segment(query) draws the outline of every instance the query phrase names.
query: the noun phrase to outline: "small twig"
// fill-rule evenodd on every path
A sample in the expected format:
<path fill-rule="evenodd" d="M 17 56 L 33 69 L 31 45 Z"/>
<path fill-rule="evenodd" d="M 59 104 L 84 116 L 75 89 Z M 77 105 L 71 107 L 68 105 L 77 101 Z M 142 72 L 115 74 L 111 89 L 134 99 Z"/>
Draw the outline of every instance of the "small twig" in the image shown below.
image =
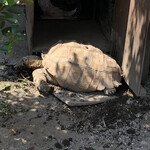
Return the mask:
<path fill-rule="evenodd" d="M 30 79 L 27 79 L 31 77 L 25 77 L 22 73 L 21 75 L 23 79 L 21 79 L 21 80 L 25 79 L 28 80 Z"/>
<path fill-rule="evenodd" d="M 104 127 L 107 128 L 104 118 L 103 116 L 102 120 Z"/>
<path fill-rule="evenodd" d="M 31 78 L 29 77 L 25 77 L 22 73 L 21 75 L 23 79 L 17 79 L 20 80 L 23 82 L 28 84 L 29 85 L 34 85 L 34 83 L 27 78 Z"/>
<path fill-rule="evenodd" d="M 113 150 L 116 150 L 122 143 L 121 141 Z"/>

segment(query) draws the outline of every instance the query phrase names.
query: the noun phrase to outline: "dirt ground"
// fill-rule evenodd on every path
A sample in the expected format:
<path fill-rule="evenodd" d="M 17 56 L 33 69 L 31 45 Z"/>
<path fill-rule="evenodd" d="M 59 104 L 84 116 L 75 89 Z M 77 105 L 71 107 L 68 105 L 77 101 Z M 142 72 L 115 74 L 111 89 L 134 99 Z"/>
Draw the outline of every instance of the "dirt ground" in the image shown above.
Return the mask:
<path fill-rule="evenodd" d="M 69 107 L 52 95 L 44 97 L 39 94 L 32 82 L 31 71 L 25 70 L 18 72 L 14 70 L 13 65 L 20 57 L 28 55 L 26 40 L 25 38 L 16 48 L 13 56 L 8 58 L 0 52 L 0 150 L 60 150 L 58 149 L 66 150 L 139 150 L 150 150 L 150 80 L 147 80 L 144 85 L 147 91 L 146 97 L 132 97 L 132 94 L 128 92 L 128 88 L 124 83 L 118 90 L 117 95 L 120 98 L 103 103 L 91 106 L 77 107 Z"/>
<path fill-rule="evenodd" d="M 14 56 L 7 59 L 7 64 L 6 66 L 5 55 L 0 54 L 1 58 L 0 73 L 0 150 L 55 150 L 59 149 L 66 150 L 122 150 L 126 149 L 131 150 L 150 150 L 150 80 L 145 83 L 145 87 L 147 90 L 147 96 L 139 98 L 133 97 L 131 93 L 127 94 L 128 88 L 125 84 L 117 90 L 119 98 L 114 100 L 99 104 L 90 106 L 78 107 L 69 107 L 52 95 L 44 97 L 39 94 L 32 82 L 31 71 L 23 70 L 21 72 L 15 71 L 12 65 L 18 59 L 28 52 L 21 53 L 21 55 L 17 52 Z"/>

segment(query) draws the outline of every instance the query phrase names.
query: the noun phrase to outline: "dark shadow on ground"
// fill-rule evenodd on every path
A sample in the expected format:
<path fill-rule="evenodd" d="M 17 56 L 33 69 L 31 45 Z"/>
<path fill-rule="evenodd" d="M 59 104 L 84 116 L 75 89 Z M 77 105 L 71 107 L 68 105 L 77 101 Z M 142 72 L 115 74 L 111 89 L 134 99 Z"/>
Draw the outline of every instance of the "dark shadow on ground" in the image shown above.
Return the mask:
<path fill-rule="evenodd" d="M 149 112 L 150 103 L 149 99 L 139 98 L 132 98 L 122 94 L 129 88 L 125 87 L 125 89 L 120 88 L 118 92 L 122 93 L 118 99 L 104 103 L 96 105 L 80 107 L 69 107 L 65 104 L 60 101 L 53 96 L 43 97 L 36 94 L 36 90 L 33 84 L 29 84 L 22 86 L 20 86 L 24 83 L 12 82 L 8 81 L 11 85 L 11 89 L 4 91 L 0 92 L 0 137 L 0 148 L 11 149 L 9 148 L 20 149 L 62 149 L 68 148 L 69 149 L 93 150 L 101 147 L 102 149 L 113 148 L 119 147 L 119 150 L 122 146 L 126 146 L 122 139 L 120 142 L 120 135 L 128 137 L 127 143 L 129 148 L 133 148 L 132 144 L 132 140 L 136 137 L 140 136 L 140 129 L 141 131 L 140 121 L 144 119 L 144 115 Z"/>

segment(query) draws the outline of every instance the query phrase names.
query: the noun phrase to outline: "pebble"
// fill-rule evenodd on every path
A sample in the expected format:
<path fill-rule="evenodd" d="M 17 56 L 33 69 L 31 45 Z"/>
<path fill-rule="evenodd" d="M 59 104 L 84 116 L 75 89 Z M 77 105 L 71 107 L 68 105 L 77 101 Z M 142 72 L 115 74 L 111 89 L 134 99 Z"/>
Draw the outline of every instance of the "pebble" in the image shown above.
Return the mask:
<path fill-rule="evenodd" d="M 141 113 L 137 113 L 136 116 L 138 118 L 142 116 L 142 114 Z"/>
<path fill-rule="evenodd" d="M 61 144 L 57 142 L 56 144 L 55 142 L 55 147 L 59 149 L 62 149 L 62 145 Z"/>
<path fill-rule="evenodd" d="M 69 147 L 70 145 L 70 141 L 66 139 L 65 138 L 62 142 L 62 143 L 65 147 Z"/>
<path fill-rule="evenodd" d="M 131 98 L 129 98 L 126 102 L 126 104 L 130 105 L 131 104 L 133 103 L 133 99 Z"/>

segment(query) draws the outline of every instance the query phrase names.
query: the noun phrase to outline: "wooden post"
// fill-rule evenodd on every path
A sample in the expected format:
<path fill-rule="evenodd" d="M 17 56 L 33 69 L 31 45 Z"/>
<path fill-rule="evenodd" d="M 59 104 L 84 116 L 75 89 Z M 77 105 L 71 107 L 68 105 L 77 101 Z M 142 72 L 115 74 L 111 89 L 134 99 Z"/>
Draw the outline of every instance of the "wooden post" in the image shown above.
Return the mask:
<path fill-rule="evenodd" d="M 145 43 L 146 41 L 145 46 L 146 44 L 145 49 L 145 55 L 144 64 L 142 76 L 142 81 L 144 84 L 146 80 L 147 80 L 149 72 L 150 62 L 150 24 L 149 24 L 147 36 L 147 41 L 146 39 Z"/>
<path fill-rule="evenodd" d="M 127 27 L 125 43 L 124 50 L 122 67 L 124 75 L 124 77 L 126 82 L 132 90 L 137 96 L 142 96 L 146 94 L 146 92 L 141 85 L 142 74 L 144 65 L 145 53 L 145 49 L 146 51 L 145 45 L 147 37 L 148 28 L 149 22 L 149 11 L 150 5 L 149 0 L 130 0 L 130 6 L 129 10 L 128 23 Z"/>

